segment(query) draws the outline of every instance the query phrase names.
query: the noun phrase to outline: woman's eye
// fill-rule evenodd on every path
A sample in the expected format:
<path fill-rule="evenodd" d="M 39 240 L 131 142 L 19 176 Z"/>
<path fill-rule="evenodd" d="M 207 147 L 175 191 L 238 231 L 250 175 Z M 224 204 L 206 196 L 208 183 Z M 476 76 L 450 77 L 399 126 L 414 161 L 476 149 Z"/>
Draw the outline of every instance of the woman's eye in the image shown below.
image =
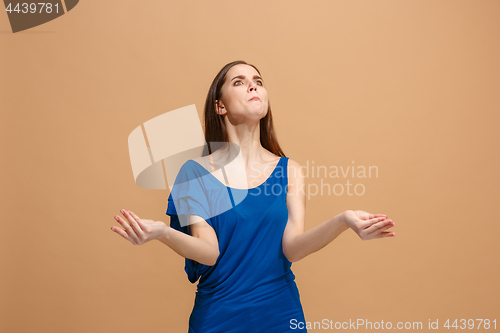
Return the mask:
<path fill-rule="evenodd" d="M 256 81 L 258 85 L 259 85 L 263 86 L 263 82 L 259 80 L 257 81 Z M 235 85 L 237 85 L 237 83 L 242 83 L 242 81 L 238 80 L 239 81 L 235 81 L 234 84 Z"/>

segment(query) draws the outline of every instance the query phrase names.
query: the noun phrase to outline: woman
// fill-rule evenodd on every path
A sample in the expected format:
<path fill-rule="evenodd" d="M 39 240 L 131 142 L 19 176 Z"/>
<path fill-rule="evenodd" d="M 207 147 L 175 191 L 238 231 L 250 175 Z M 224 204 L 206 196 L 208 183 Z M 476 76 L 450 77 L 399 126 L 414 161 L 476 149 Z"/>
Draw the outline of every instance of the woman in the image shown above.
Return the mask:
<path fill-rule="evenodd" d="M 181 167 L 169 197 L 167 214 L 171 216 L 170 227 L 162 222 L 141 219 L 133 213 L 121 210 L 126 219 L 115 217 L 124 228 L 111 228 L 134 244 L 142 244 L 156 238 L 187 259 L 185 269 L 192 284 L 199 280 L 194 307 L 189 320 L 189 332 L 306 332 L 304 315 L 291 264 L 324 247 L 344 231 L 351 228 L 364 240 L 396 235 L 386 230 L 395 224 L 384 215 L 348 210 L 304 233 L 305 206 L 304 177 L 299 164 L 285 156 L 276 139 L 267 90 L 257 68 L 243 61 L 236 61 L 225 65 L 212 82 L 205 105 L 205 138 L 210 147 L 215 142 L 222 143 L 222 147 L 209 155 L 188 161 Z"/>

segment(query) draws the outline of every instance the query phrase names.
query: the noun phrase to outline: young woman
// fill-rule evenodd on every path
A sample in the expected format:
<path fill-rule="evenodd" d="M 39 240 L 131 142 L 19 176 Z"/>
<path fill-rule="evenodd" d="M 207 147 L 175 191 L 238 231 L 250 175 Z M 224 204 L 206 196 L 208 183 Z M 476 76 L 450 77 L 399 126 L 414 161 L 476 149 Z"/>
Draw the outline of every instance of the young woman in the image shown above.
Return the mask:
<path fill-rule="evenodd" d="M 268 93 L 258 68 L 243 61 L 236 61 L 225 65 L 212 82 L 205 104 L 205 136 L 210 155 L 187 161 L 180 169 L 168 200 L 167 214 L 171 217 L 169 228 L 164 222 L 141 219 L 132 212 L 121 210 L 125 218 L 115 217 L 124 228 L 111 228 L 133 244 L 141 244 L 157 238 L 186 259 L 185 270 L 191 283 L 198 281 L 195 303 L 189 321 L 189 333 L 252 332 L 308 332 L 304 326 L 305 319 L 291 264 L 324 247 L 349 227 L 365 240 L 396 235 L 386 230 L 395 224 L 384 215 L 348 210 L 305 232 L 304 227 L 306 194 L 304 190 L 305 180 L 298 163 L 285 156 L 278 143 L 274 130 Z M 212 152 L 210 148 L 213 143 L 222 143 L 221 148 Z"/>

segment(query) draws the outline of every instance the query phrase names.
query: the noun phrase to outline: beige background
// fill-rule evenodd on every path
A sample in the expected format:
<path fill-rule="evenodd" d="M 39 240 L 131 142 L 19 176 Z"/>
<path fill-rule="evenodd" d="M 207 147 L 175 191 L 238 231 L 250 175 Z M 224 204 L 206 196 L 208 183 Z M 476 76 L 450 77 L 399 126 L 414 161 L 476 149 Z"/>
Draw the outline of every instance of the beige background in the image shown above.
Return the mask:
<path fill-rule="evenodd" d="M 292 265 L 307 321 L 368 319 L 374 322 L 439 321 L 441 329 L 446 319 L 499 319 L 498 202 L 500 75 L 500 1 L 483 1 L 149 1 L 87 0 L 63 17 L 23 32 L 12 34 L 6 14 L 0 14 L 1 203 L 0 261 L 0 332 L 186 332 L 196 286 L 190 284 L 184 271 L 184 259 L 158 241 L 136 247 L 110 230 L 121 207 L 146 218 L 170 222 L 165 213 L 168 191 L 140 189 L 133 181 L 126 138 L 135 127 L 158 115 L 195 103 L 200 117 L 211 80 L 224 64 L 240 58 L 259 67 L 269 91 L 279 141 L 287 156 L 304 165 L 347 166 L 353 165 L 378 166 L 378 179 L 325 179 L 329 184 L 364 183 L 367 192 L 361 196 L 312 195 L 307 203 L 306 230 L 349 208 L 386 214 L 395 221 L 396 238 L 362 241 L 350 230 L 318 252 Z M 309 178 L 307 182 L 319 184 L 320 178 Z"/>

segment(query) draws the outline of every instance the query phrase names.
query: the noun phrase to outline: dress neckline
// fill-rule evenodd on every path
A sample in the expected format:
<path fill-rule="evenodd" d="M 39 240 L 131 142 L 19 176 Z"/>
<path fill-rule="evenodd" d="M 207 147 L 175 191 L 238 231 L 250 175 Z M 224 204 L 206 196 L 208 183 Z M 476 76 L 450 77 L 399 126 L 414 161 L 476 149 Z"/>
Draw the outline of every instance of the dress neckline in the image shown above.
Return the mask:
<path fill-rule="evenodd" d="M 227 186 L 223 183 L 209 171 L 199 163 L 197 161 L 191 160 L 204 170 L 220 184 L 228 189 L 235 190 L 249 191 L 252 190 L 259 188 L 268 182 L 272 177 L 275 173 L 283 158 L 281 155 L 277 163 L 269 177 L 261 184 L 255 187 L 246 189 L 236 188 L 232 188 L 234 187 Z"/>

